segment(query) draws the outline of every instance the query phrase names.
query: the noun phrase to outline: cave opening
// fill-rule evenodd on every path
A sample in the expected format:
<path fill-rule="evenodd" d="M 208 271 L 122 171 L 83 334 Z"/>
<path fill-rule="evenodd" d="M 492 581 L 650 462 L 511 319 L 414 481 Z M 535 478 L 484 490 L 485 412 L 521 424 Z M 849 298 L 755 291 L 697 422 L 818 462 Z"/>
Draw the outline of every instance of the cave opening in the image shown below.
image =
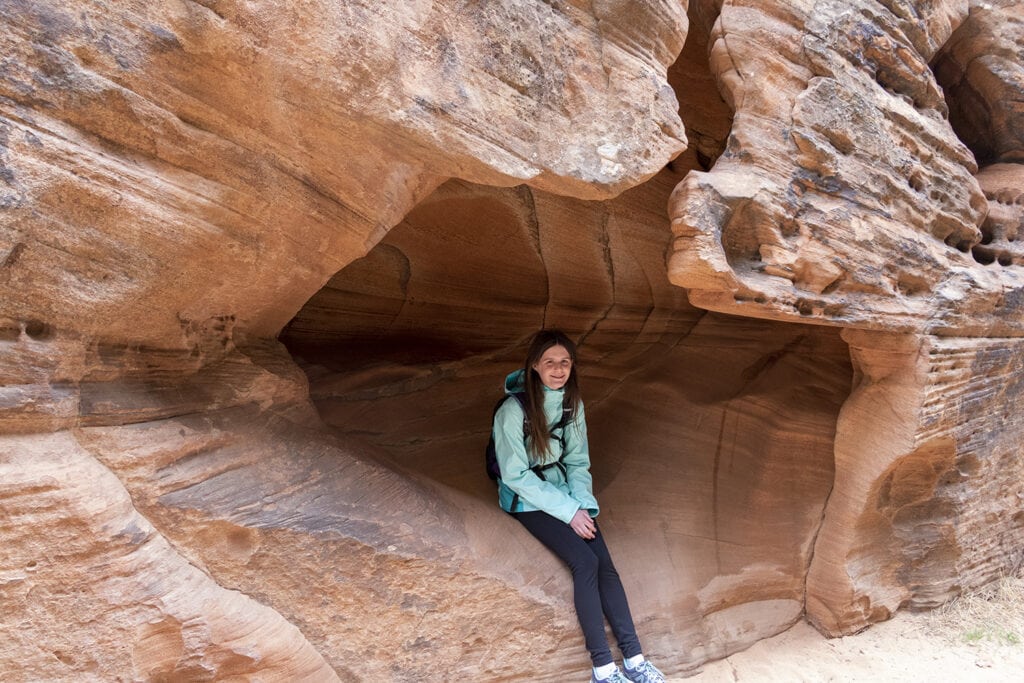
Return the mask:
<path fill-rule="evenodd" d="M 708 169 L 725 147 L 732 117 L 707 69 L 706 36 L 695 29 L 669 77 L 677 93 L 688 92 L 682 113 L 691 140 L 690 149 L 645 183 L 605 202 L 585 201 L 552 195 L 526 186 L 499 189 L 451 179 L 422 201 L 365 256 L 347 265 L 304 305 L 278 337 L 309 377 L 311 396 L 325 424 L 393 459 L 408 476 L 439 485 L 494 513 L 478 515 L 466 524 L 497 524 L 501 517 L 494 487 L 484 473 L 483 450 L 504 377 L 521 363 L 527 337 L 541 327 L 560 327 L 579 342 L 581 386 L 587 409 L 595 490 L 602 507 L 602 525 L 613 544 L 636 613 L 669 620 L 660 633 L 754 624 L 739 640 L 754 641 L 785 629 L 803 614 L 806 576 L 825 505 L 833 484 L 836 421 L 854 381 L 849 349 L 837 328 L 736 317 L 703 311 L 689 304 L 684 290 L 669 283 L 665 264 L 671 233 L 666 208 L 673 190 L 691 169 Z"/>
<path fill-rule="evenodd" d="M 388 455 L 410 476 L 444 486 L 500 515 L 493 485 L 484 474 L 482 452 L 504 375 L 520 365 L 527 336 L 540 327 L 560 327 L 580 342 L 580 374 L 589 423 L 595 492 L 603 508 L 603 526 L 618 548 L 620 569 L 637 583 L 628 587 L 639 612 L 678 615 L 672 618 L 753 618 L 758 638 L 780 630 L 802 615 L 805 576 L 834 473 L 833 449 L 837 416 L 850 391 L 853 374 L 848 347 L 835 328 L 758 320 L 705 312 L 688 304 L 684 290 L 668 283 L 664 258 L 670 233 L 662 208 L 682 172 L 668 168 L 649 182 L 607 202 L 584 202 L 524 188 L 491 188 L 450 180 L 407 215 L 373 250 L 335 275 L 292 320 L 279 337 L 309 377 L 311 396 L 327 425 Z"/>

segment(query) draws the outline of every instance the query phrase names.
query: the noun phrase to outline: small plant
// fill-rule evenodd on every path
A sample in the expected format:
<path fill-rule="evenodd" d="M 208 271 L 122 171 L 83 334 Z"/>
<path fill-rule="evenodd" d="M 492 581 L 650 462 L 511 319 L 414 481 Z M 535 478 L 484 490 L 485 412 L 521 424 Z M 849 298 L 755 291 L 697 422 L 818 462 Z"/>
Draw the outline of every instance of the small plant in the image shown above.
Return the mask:
<path fill-rule="evenodd" d="M 930 627 L 934 632 L 944 634 L 951 643 L 958 642 L 979 647 L 1021 647 L 1024 630 L 1024 578 L 1016 576 L 1005 576 L 975 591 L 964 594 L 943 605 L 929 616 Z"/>
<path fill-rule="evenodd" d="M 988 626 L 984 627 L 977 626 L 968 630 L 964 633 L 963 638 L 968 644 L 977 644 L 983 642 L 987 642 L 996 643 L 1004 645 L 1018 645 L 1021 641 L 1019 636 L 1013 631 Z"/>
<path fill-rule="evenodd" d="M 976 628 L 966 632 L 964 635 L 964 639 L 969 643 L 976 643 L 982 641 L 985 637 L 985 632 L 981 629 Z"/>

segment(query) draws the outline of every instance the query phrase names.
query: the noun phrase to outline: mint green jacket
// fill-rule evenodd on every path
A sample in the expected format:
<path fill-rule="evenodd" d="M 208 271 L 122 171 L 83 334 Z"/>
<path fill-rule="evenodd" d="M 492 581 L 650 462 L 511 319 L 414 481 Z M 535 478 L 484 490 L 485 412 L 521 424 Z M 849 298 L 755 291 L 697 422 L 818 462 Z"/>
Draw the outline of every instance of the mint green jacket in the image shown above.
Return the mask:
<path fill-rule="evenodd" d="M 524 412 L 518 401 L 513 398 L 505 401 L 495 414 L 493 428 L 496 455 L 501 473 L 499 481 L 499 504 L 505 512 L 543 511 L 568 524 L 578 509 L 586 509 L 592 518 L 598 515 L 599 507 L 592 491 L 586 422 L 582 402 L 573 422 L 565 427 L 566 448 L 563 463 L 566 469 L 565 476 L 557 466 L 543 470 L 544 480 L 529 468 L 536 463 L 528 453 L 523 433 Z M 544 412 L 550 429 L 562 419 L 563 390 L 552 390 L 544 388 Z M 508 395 L 524 390 L 523 370 L 517 370 L 506 377 L 505 391 Z M 556 433 L 551 440 L 551 452 L 556 459 L 561 452 L 561 446 Z M 515 510 L 510 509 L 516 493 L 519 497 Z"/>

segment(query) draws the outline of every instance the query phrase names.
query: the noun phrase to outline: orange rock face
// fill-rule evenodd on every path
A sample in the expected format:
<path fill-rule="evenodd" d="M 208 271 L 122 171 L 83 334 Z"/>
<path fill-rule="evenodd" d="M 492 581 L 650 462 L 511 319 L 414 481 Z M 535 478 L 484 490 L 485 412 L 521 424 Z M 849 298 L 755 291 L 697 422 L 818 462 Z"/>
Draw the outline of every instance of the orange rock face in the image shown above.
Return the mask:
<path fill-rule="evenodd" d="M 9 2 L 0 7 L 0 376 L 0 671 L 4 680 L 165 679 L 358 680 L 567 680 L 589 666 L 573 614 L 568 572 L 498 507 L 481 461 L 491 409 L 530 332 L 557 325 L 578 339 L 600 519 L 628 593 L 645 651 L 670 673 L 688 672 L 807 618 L 829 636 L 854 632 L 906 606 L 927 607 L 1021 565 L 1024 530 L 1019 404 L 1024 173 L 1021 140 L 1021 2 L 680 2 L 285 3 L 220 1 L 183 3 Z"/>
<path fill-rule="evenodd" d="M 711 64 L 736 110 L 728 146 L 710 172 L 690 174 L 676 189 L 670 205 L 674 236 L 668 276 L 699 306 L 734 314 L 843 327 L 854 367 L 854 389 L 840 411 L 835 440 L 835 477 L 807 577 L 807 617 L 828 635 L 854 632 L 907 604 L 934 606 L 965 585 L 976 585 L 1017 562 L 1020 533 L 1019 460 L 1003 441 L 1004 428 L 1017 435 L 1014 421 L 986 386 L 998 385 L 1012 395 L 1021 363 L 1022 277 L 1014 243 L 1021 216 L 1019 144 L 1007 93 L 1021 93 L 1018 56 L 1022 40 L 1019 3 L 977 4 L 965 18 L 953 3 L 892 13 L 871 2 L 846 6 L 796 3 L 784 9 L 742 3 L 723 7 L 714 31 Z M 991 423 L 993 413 L 1006 416 L 1006 428 Z M 974 154 L 983 162 L 1001 162 L 978 171 Z M 761 79 L 771 79 L 777 88 L 764 90 Z"/>

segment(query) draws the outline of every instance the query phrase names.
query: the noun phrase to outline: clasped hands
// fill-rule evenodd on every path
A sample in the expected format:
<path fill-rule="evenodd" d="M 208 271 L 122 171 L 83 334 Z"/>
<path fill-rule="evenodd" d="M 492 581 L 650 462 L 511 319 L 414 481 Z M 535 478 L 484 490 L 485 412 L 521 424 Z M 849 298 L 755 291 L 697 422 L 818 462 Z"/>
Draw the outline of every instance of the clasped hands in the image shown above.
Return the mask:
<path fill-rule="evenodd" d="M 584 539 L 590 540 L 596 538 L 596 524 L 587 511 L 583 509 L 579 509 L 574 515 L 569 525 L 577 535 Z"/>

